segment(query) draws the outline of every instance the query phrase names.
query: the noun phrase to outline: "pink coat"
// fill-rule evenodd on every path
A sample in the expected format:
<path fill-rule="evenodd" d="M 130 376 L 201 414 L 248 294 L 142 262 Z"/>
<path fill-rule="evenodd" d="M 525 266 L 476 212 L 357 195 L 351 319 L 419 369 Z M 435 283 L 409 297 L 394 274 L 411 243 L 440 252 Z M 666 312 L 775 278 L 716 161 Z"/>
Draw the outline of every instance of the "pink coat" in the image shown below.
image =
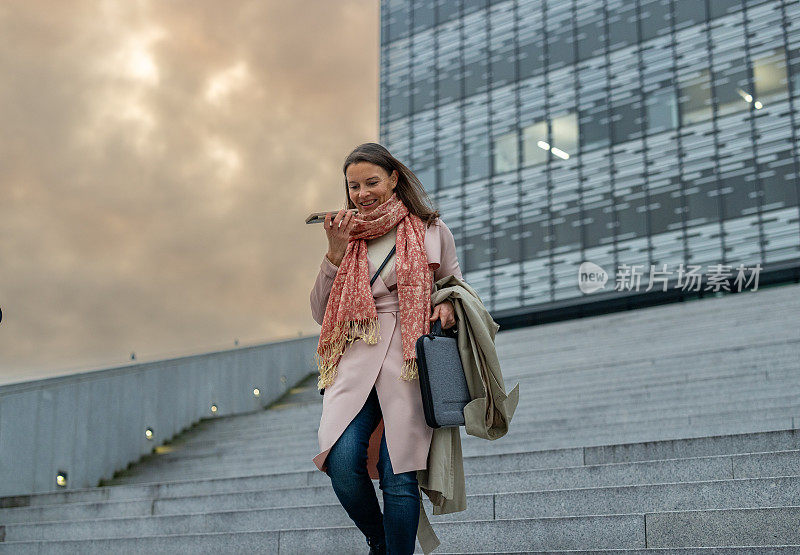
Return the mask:
<path fill-rule="evenodd" d="M 385 427 L 388 451 L 394 474 L 425 469 L 433 431 L 425 422 L 418 379 L 407 381 L 399 379 L 403 359 L 396 274 L 393 265 L 385 283 L 379 275 L 371 287 L 378 314 L 380 338 L 377 344 L 369 345 L 359 339 L 347 346 L 338 364 L 338 374 L 333 384 L 326 389 L 323 398 L 323 408 L 318 434 L 320 452 L 312 459 L 319 470 L 326 471 L 325 460 L 330 449 L 363 406 L 374 384 L 376 389 L 383 417 L 369 439 L 367 467 L 371 479 L 378 479 L 377 462 L 381 437 Z M 451 230 L 438 218 L 426 231 L 424 245 L 430 268 L 434 270 L 434 282 L 451 274 L 463 279 L 457 258 L 454 239 Z M 310 298 L 312 314 L 315 321 L 321 325 L 328 299 L 338 267 L 324 257 Z M 371 278 L 377 270 L 370 260 L 369 269 Z"/>

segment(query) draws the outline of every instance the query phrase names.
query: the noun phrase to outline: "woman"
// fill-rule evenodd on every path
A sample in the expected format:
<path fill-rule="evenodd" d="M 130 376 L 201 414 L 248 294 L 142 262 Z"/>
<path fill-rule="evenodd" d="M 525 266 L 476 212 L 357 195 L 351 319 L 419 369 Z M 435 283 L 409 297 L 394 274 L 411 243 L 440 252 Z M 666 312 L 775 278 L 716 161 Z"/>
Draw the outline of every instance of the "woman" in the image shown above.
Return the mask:
<path fill-rule="evenodd" d="M 425 422 L 417 371 L 414 345 L 418 337 L 429 332 L 430 324 L 439 318 L 444 329 L 455 326 L 454 308 L 450 300 L 431 308 L 431 294 L 435 280 L 452 274 L 462 279 L 452 234 L 429 204 L 427 195 L 416 176 L 378 143 L 365 143 L 350 153 L 343 164 L 347 209 L 358 209 L 355 213 L 344 210 L 326 216 L 324 226 L 329 245 L 310 297 L 313 317 L 322 327 L 316 359 L 320 372 L 318 388 L 324 389 L 323 410 L 318 433 L 320 452 L 313 460 L 318 468 L 330 476 L 335 493 L 352 520 L 365 536 L 371 553 L 413 553 L 421 503 L 416 471 L 425 469 L 433 431 Z M 369 281 L 394 245 L 397 249 L 371 287 Z M 382 516 L 371 480 L 378 479 L 385 503 Z"/>

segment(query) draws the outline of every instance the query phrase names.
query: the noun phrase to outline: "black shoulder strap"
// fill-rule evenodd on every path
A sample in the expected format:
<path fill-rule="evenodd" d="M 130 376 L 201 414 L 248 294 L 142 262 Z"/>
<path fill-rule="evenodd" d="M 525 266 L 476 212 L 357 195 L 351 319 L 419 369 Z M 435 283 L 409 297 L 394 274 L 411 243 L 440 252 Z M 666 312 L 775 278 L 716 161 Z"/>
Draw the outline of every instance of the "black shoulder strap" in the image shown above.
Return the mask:
<path fill-rule="evenodd" d="M 396 250 L 396 244 L 391 250 L 378 269 L 375 274 L 372 278 L 370 282 L 370 286 L 372 286 L 374 282 L 377 278 L 380 273 Z"/>

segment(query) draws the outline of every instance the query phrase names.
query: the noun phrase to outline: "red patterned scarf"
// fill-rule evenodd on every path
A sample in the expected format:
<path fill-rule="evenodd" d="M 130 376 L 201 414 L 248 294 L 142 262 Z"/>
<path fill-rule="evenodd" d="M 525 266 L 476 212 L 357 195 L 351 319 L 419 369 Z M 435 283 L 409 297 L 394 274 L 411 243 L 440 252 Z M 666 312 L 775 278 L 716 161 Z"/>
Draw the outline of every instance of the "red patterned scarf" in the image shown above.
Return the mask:
<path fill-rule="evenodd" d="M 339 360 L 348 344 L 360 338 L 369 344 L 377 344 L 379 329 L 374 299 L 371 290 L 366 240 L 383 235 L 397 225 L 395 269 L 397 276 L 403 359 L 401 378 L 410 382 L 418 376 L 415 349 L 416 340 L 419 336 L 429 333 L 431 308 L 430 299 L 432 276 L 424 246 L 425 224 L 419 217 L 409 212 L 402 200 L 394 192 L 389 199 L 370 212 L 354 215 L 355 222 L 344 257 L 337 271 L 327 305 L 315 358 L 319 371 L 318 389 L 326 388 L 334 382 Z"/>

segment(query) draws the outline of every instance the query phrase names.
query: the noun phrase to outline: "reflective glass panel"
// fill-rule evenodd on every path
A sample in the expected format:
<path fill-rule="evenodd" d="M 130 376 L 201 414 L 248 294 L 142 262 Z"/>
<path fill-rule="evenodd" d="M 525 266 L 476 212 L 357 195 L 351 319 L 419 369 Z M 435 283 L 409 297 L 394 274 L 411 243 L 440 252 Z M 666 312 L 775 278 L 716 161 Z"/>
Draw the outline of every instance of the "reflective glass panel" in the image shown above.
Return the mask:
<path fill-rule="evenodd" d="M 546 162 L 549 145 L 547 135 L 547 125 L 546 121 L 541 121 L 528 126 L 523 129 L 523 163 L 525 166 Z"/>
<path fill-rule="evenodd" d="M 517 165 L 517 156 L 518 152 L 517 139 L 517 132 L 513 132 L 495 137 L 494 148 L 494 173 L 500 173 L 516 169 Z"/>

